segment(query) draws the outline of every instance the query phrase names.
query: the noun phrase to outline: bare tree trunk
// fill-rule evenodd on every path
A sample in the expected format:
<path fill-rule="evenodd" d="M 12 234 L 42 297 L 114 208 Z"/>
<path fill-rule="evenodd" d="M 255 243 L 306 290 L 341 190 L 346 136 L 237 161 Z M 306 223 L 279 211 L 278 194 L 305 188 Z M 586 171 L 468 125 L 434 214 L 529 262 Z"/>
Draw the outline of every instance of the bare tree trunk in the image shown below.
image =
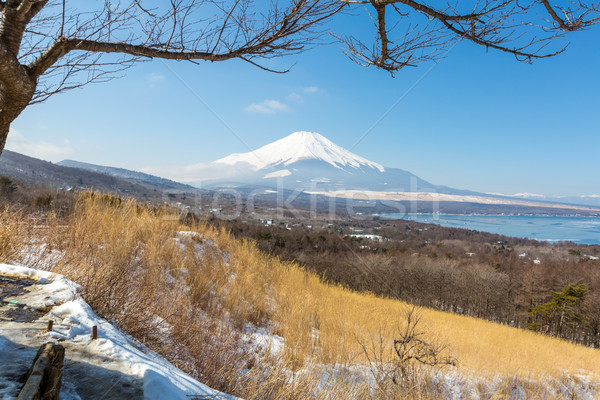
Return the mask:
<path fill-rule="evenodd" d="M 0 155 L 4 147 L 11 124 L 29 104 L 35 92 L 37 84 L 37 77 L 31 73 L 30 69 L 19 62 L 19 54 L 21 43 L 26 26 L 42 7 L 46 4 L 47 0 L 43 0 L 36 3 L 32 2 L 20 2 L 14 1 L 3 4 L 0 32 Z"/>
<path fill-rule="evenodd" d="M 6 125 L 8 126 L 1 126 L 0 129 L 0 155 L 1 155 L 6 143 L 6 141 L 8 134 L 10 126 L 11 125 Z"/>
<path fill-rule="evenodd" d="M 11 124 L 27 106 L 33 96 L 35 89 L 35 81 L 28 80 L 30 82 L 24 82 L 20 85 L 16 86 L 18 90 L 18 94 L 12 96 L 5 92 L 3 94 L 0 90 L 0 155 L 2 154 L 9 132 Z"/>

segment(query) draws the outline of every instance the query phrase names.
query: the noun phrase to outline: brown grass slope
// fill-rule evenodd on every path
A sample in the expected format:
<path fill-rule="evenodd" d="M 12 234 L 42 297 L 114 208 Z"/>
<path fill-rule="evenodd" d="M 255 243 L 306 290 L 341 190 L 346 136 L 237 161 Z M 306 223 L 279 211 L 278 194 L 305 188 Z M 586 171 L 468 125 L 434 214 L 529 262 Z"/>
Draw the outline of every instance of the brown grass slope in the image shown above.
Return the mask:
<path fill-rule="evenodd" d="M 82 285 L 84 297 L 97 312 L 168 358 L 177 366 L 215 388 L 249 399 L 365 399 L 446 398 L 450 397 L 448 379 L 458 382 L 461 398 L 513 398 L 516 390 L 527 398 L 581 398 L 583 391 L 597 395 L 597 383 L 600 378 L 600 351 L 537 334 L 471 318 L 425 309 L 420 310 L 422 339 L 447 346 L 446 354 L 457 360 L 457 366 L 440 369 L 411 365 L 399 374 L 393 341 L 405 327 L 408 304 L 323 283 L 317 276 L 290 262 L 284 262 L 257 250 L 253 242 L 236 240 L 227 231 L 200 224 L 186 228 L 165 209 L 151 209 L 130 201 L 122 202 L 111 196 L 86 193 L 78 197 L 72 215 L 62 221 L 48 214 L 43 221 L 29 219 L 27 215 L 9 210 L 0 213 L 0 261 L 25 261 L 35 267 L 52 268 Z M 257 329 L 283 337 L 285 344 L 282 353 L 251 341 Z"/>

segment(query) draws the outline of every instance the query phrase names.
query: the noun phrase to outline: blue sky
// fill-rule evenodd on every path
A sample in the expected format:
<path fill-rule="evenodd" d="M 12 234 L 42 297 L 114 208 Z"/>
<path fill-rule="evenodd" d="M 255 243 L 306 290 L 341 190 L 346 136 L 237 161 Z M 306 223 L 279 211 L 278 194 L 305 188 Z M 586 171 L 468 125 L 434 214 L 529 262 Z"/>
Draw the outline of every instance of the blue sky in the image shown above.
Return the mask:
<path fill-rule="evenodd" d="M 92 163 L 138 170 L 209 162 L 235 152 L 246 152 L 300 130 L 319 132 L 336 143 L 362 156 L 386 166 L 406 169 L 433 183 L 485 192 L 515 193 L 528 192 L 549 195 L 600 195 L 600 39 L 598 27 L 569 36 L 570 46 L 566 53 L 530 64 L 519 63 L 510 55 L 484 49 L 461 41 L 438 64 L 426 64 L 401 71 L 393 79 L 388 73 L 354 64 L 345 57 L 339 44 L 323 45 L 295 57 L 273 61 L 269 66 L 284 67 L 296 63 L 291 72 L 282 75 L 266 72 L 241 61 L 193 64 L 178 62 L 153 61 L 141 64 L 129 70 L 123 78 L 58 95 L 40 105 L 30 107 L 15 121 L 7 148 L 52 161 L 69 158 Z"/>

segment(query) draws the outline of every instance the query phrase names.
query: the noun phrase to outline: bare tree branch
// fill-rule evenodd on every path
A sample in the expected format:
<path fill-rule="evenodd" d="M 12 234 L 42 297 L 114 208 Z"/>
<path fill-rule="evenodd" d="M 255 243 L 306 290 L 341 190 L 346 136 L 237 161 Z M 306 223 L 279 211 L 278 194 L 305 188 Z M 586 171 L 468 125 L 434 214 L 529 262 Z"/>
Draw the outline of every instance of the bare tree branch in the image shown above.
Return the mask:
<path fill-rule="evenodd" d="M 268 66 L 267 59 L 299 53 L 316 44 L 324 33 L 322 23 L 345 7 L 367 8 L 373 10 L 376 39 L 367 45 L 360 35 L 340 38 L 347 46 L 346 54 L 354 61 L 365 66 L 372 65 L 391 72 L 443 57 L 448 46 L 462 38 L 476 44 L 512 54 L 522 61 L 553 56 L 565 50 L 564 46 L 550 47 L 554 40 L 568 32 L 587 28 L 600 22 L 600 3 L 583 0 L 555 0 L 559 5 L 542 0 L 471 0 L 457 1 L 454 5 L 426 0 L 277 0 L 267 2 L 252 0 L 171 0 L 165 3 L 148 0 L 105 0 L 101 2 L 78 2 L 62 0 L 0 0 L 0 152 L 4 145 L 10 124 L 28 105 L 43 101 L 56 93 L 120 76 L 124 70 L 139 62 L 156 58 L 194 62 L 203 60 L 213 62 L 238 58 L 267 71 L 286 72 Z M 540 10 L 547 18 L 538 22 Z"/>
<path fill-rule="evenodd" d="M 432 333 L 425 334 L 421 326 L 421 313 L 413 306 L 408 306 L 401 319 L 396 337 L 393 341 L 391 360 L 388 355 L 387 337 L 381 332 L 378 337 L 361 338 L 357 333 L 356 338 L 368 362 L 367 367 L 371 374 L 380 398 L 395 398 L 401 393 L 403 398 L 413 390 L 417 388 L 415 384 L 416 370 L 422 365 L 438 368 L 457 365 L 457 360 L 450 355 L 447 346 L 425 338 Z M 422 391 L 416 394 L 421 395 Z"/>
<path fill-rule="evenodd" d="M 563 30 L 568 31 L 572 31 L 584 28 L 592 25 L 599 21 L 600 17 L 593 18 L 586 20 L 585 17 L 591 13 L 599 14 L 598 13 L 600 9 L 599 7 L 600 3 L 590 7 L 580 3 L 578 5 L 578 10 L 584 10 L 581 15 L 573 20 L 573 12 L 560 9 L 565 17 L 561 18 L 557 13 L 548 0 L 541 0 L 542 3 L 551 17 L 558 25 Z"/>
<path fill-rule="evenodd" d="M 41 1 L 37 0 L 23 0 L 16 10 L 16 14 L 17 18 L 24 18 L 31 10 L 33 5 L 37 3 L 41 3 Z"/>
<path fill-rule="evenodd" d="M 354 61 L 365 66 L 373 65 L 393 73 L 407 66 L 414 66 L 422 62 L 436 60 L 443 56 L 443 50 L 451 43 L 459 39 L 465 39 L 475 44 L 514 55 L 518 60 L 529 62 L 533 59 L 552 57 L 561 53 L 567 48 L 563 45 L 548 51 L 548 46 L 567 32 L 584 29 L 600 22 L 600 3 L 569 2 L 573 9 L 550 5 L 549 0 L 534 0 L 527 3 L 520 3 L 516 0 L 505 0 L 501 1 L 485 0 L 471 2 L 471 12 L 459 12 L 459 7 L 468 8 L 468 2 L 456 2 L 454 6 L 447 5 L 442 10 L 437 2 L 410 0 L 373 0 L 367 1 L 339 0 L 349 5 L 358 4 L 369 4 L 377 13 L 376 27 L 377 38 L 372 49 L 360 40 L 352 36 L 340 39 L 346 44 L 348 56 Z M 544 25 L 545 21 L 540 25 L 538 15 L 540 11 L 545 12 L 550 15 L 552 23 Z M 390 18 L 386 13 L 387 8 L 395 10 L 394 16 L 397 22 L 390 27 Z M 405 28 L 404 33 L 394 33 L 394 28 L 402 24 Z M 414 12 L 426 18 L 421 24 L 417 23 L 418 17 Z"/>
<path fill-rule="evenodd" d="M 261 60 L 301 52 L 316 43 L 323 33 L 322 23 L 345 6 L 336 0 L 289 0 L 285 2 L 261 2 L 250 0 L 171 0 L 167 3 L 138 0 L 105 0 L 99 4 L 86 2 L 67 2 L 63 0 L 10 0 L 0 2 L 0 152 L 4 145 L 10 124 L 28 105 L 43 101 L 56 93 L 80 87 L 92 82 L 101 82 L 120 76 L 122 71 L 141 61 L 155 58 L 189 61 L 205 60 L 213 62 L 238 58 L 267 71 L 282 72 L 261 64 Z"/>

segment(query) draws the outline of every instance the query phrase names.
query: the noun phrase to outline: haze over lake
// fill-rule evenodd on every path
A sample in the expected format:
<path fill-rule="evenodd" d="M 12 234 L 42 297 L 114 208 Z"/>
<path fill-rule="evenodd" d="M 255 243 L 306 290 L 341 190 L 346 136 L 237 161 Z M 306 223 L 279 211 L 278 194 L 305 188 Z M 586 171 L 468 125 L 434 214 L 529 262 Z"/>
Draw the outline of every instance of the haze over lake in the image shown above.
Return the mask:
<path fill-rule="evenodd" d="M 469 229 L 500 234 L 509 236 L 527 238 L 550 242 L 571 241 L 580 244 L 593 244 L 600 245 L 600 218 L 584 217 L 532 216 L 507 216 L 473 215 L 427 214 L 384 214 L 382 217 L 403 219 L 426 223 L 432 223 L 447 227 L 452 227 Z"/>

